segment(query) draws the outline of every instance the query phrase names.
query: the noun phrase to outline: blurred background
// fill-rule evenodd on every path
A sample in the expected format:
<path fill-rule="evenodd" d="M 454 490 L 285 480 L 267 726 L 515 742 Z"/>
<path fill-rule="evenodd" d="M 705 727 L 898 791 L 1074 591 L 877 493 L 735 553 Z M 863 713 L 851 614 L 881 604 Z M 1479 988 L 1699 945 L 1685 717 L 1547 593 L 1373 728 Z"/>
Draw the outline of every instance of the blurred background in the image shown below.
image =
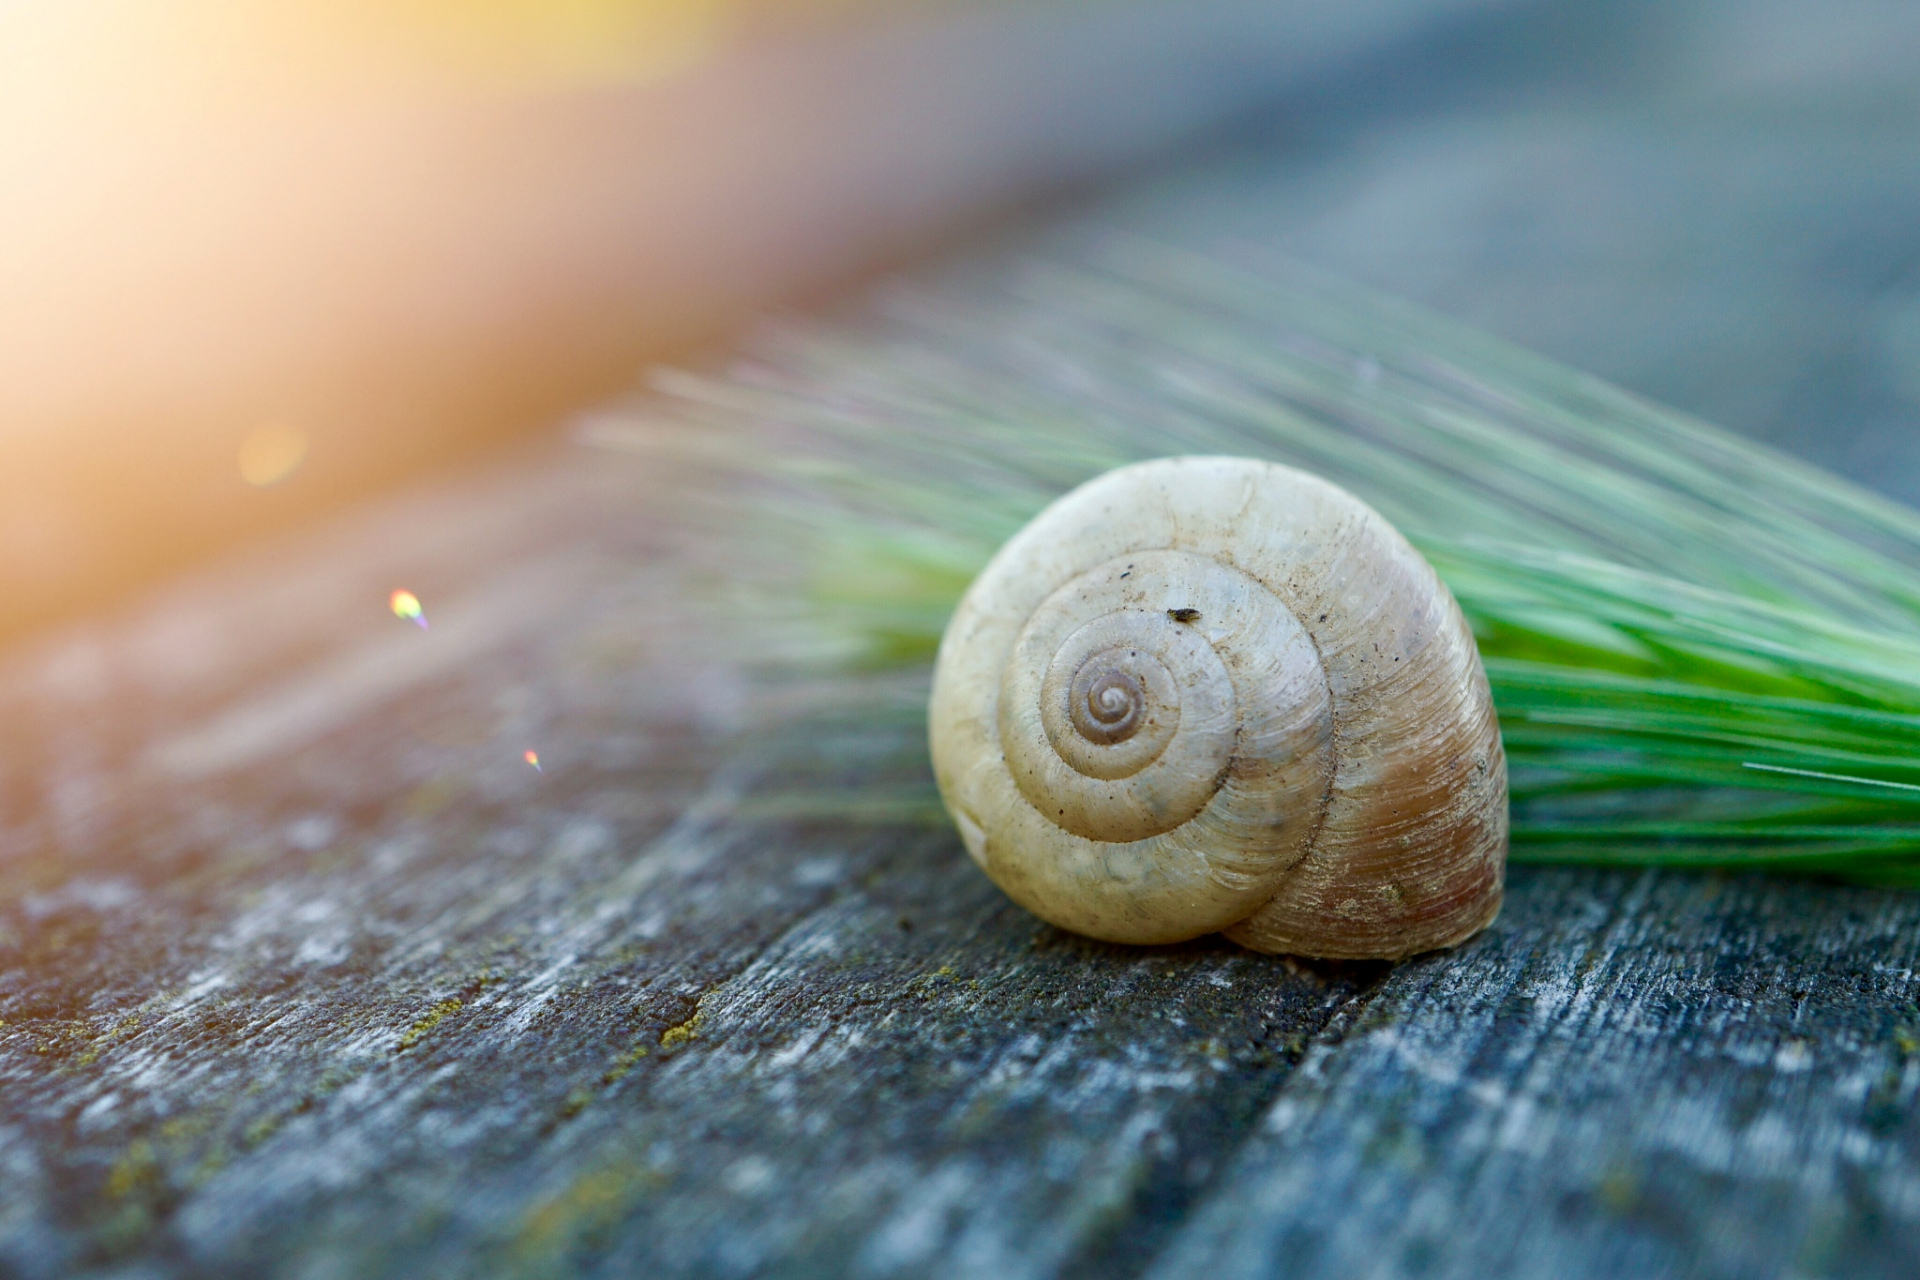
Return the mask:
<path fill-rule="evenodd" d="M 1914 501 L 1920 482 L 1920 6 L 1909 0 L 1625 0 L 1579 5 L 1502 0 L 586 0 L 10 0 L 0 12 L 0 634 L 17 633 L 114 599 L 182 566 L 570 419 L 661 360 L 701 359 L 756 313 L 856 289 L 872 273 L 1090 202 L 1104 221 L 1150 235 L 1283 252 L 1427 305 Z"/>

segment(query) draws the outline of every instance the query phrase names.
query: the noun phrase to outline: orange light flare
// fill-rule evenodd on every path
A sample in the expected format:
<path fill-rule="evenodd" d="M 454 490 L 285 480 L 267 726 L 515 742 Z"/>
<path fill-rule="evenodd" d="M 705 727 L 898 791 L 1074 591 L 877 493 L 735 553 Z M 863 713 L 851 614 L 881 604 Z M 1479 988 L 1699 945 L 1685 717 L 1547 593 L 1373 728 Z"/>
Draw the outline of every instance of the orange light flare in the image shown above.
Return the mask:
<path fill-rule="evenodd" d="M 605 307 L 607 277 L 623 270 L 583 227 L 626 227 L 617 174 L 632 145 L 627 113 L 652 120 L 653 94 L 689 81 L 751 33 L 745 0 L 0 0 L 0 552 L 0 630 L 178 564 L 222 542 L 317 509 L 579 395 L 583 324 L 629 323 L 625 304 Z M 558 316 L 564 337 L 550 341 L 521 319 L 535 310 Z M 674 233 L 664 228 L 633 237 L 666 254 Z M 709 134 L 696 130 L 672 145 L 697 158 Z M 309 450 L 326 440 L 328 469 L 312 477 Z M 440 368 L 468 368 L 487 363 L 484 377 L 451 379 Z M 708 168 L 692 161 L 673 183 L 697 182 Z M 684 323 L 677 311 L 661 318 L 663 333 Z"/>
<path fill-rule="evenodd" d="M 544 772 L 537 752 L 531 749 L 527 749 L 523 754 L 523 758 L 527 764 L 534 768 L 538 772 Z"/>

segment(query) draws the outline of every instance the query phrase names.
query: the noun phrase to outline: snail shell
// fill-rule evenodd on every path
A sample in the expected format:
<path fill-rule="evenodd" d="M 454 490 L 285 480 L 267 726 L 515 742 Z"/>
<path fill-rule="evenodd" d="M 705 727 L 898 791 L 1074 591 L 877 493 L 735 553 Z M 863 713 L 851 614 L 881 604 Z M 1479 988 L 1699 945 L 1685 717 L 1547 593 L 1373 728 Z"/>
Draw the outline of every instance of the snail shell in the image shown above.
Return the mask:
<path fill-rule="evenodd" d="M 1486 677 L 1462 612 L 1430 566 L 1380 515 L 1340 488 L 1292 468 L 1239 458 L 1153 460 L 1107 473 L 1054 502 L 1001 549 L 965 595 L 941 642 L 929 713 L 937 784 L 973 859 L 1017 902 L 1059 926 L 1113 942 L 1166 943 L 1218 931 L 1255 950 L 1333 958 L 1393 958 L 1460 942 L 1487 925 L 1499 911 L 1507 840 L 1506 766 Z"/>

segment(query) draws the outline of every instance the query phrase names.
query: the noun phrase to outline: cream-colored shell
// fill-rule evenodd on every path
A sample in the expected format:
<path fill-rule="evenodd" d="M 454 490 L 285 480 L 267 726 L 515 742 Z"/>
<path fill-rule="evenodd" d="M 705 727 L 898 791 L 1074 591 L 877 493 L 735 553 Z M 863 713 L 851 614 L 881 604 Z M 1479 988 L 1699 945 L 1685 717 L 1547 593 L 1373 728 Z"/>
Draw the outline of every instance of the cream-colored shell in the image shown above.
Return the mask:
<path fill-rule="evenodd" d="M 1165 943 L 1219 931 L 1256 950 L 1332 958 L 1398 957 L 1463 941 L 1499 911 L 1507 840 L 1507 773 L 1488 686 L 1469 627 L 1431 567 L 1382 517 L 1342 489 L 1295 469 L 1239 458 L 1164 459 L 1116 469 L 1057 500 L 1003 547 L 968 591 L 941 641 L 929 713 L 937 784 L 973 858 L 1017 902 L 1057 925 L 1114 942 Z"/>

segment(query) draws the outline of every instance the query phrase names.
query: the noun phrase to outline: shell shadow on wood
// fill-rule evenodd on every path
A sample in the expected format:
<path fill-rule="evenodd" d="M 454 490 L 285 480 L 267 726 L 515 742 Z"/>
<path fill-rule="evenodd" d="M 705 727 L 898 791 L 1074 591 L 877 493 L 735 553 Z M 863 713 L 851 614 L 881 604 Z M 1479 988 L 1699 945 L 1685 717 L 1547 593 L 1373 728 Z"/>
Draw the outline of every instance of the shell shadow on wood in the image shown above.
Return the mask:
<path fill-rule="evenodd" d="M 1252 460 L 1208 457 L 1150 461 L 1110 472 L 1054 502 L 1001 549 L 964 597 L 941 642 L 930 709 L 931 750 L 940 791 L 973 859 L 1017 902 L 1057 925 L 1110 941 L 1162 944 L 1218 931 L 1255 950 L 1331 958 L 1392 958 L 1454 944 L 1482 929 L 1499 911 L 1507 842 L 1507 775 L 1489 689 L 1468 624 L 1431 567 L 1381 516 L 1342 489 L 1295 469 Z"/>

